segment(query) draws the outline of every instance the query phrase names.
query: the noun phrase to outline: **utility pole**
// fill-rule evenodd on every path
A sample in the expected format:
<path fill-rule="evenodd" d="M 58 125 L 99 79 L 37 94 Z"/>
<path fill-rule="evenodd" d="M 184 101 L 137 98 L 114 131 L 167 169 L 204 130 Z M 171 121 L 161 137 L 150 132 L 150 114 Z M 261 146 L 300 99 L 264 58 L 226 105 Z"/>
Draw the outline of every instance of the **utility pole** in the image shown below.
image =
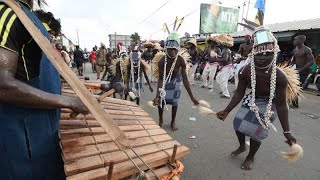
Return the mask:
<path fill-rule="evenodd" d="M 117 36 L 115 31 L 115 49 L 117 49 Z"/>
<path fill-rule="evenodd" d="M 77 33 L 77 39 L 79 48 L 80 46 L 79 36 L 78 29 L 76 29 Z"/>
<path fill-rule="evenodd" d="M 244 0 L 243 5 L 242 14 L 241 23 L 243 23 L 244 13 L 245 8 L 246 4 L 246 0 Z M 243 29 L 244 31 L 244 26 Z"/>
<path fill-rule="evenodd" d="M 249 0 L 247 10 L 246 19 L 248 19 L 248 14 L 250 6 L 250 0 Z"/>

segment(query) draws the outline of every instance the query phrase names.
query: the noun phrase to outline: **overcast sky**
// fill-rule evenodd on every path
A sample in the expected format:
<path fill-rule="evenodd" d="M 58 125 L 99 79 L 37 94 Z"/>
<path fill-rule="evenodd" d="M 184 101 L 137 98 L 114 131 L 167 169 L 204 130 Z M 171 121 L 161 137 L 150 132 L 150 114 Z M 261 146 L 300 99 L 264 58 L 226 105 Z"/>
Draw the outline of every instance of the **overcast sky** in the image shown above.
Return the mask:
<path fill-rule="evenodd" d="M 169 24 L 173 23 L 175 16 L 182 17 L 192 12 L 185 20 L 179 31 L 182 36 L 186 32 L 193 34 L 199 33 L 200 11 L 200 3 L 217 3 L 217 0 L 46 0 L 49 6 L 44 9 L 50 11 L 58 18 L 62 20 L 62 29 L 64 33 L 68 37 L 76 44 L 77 38 L 76 31 L 79 30 L 80 46 L 83 48 L 87 48 L 91 49 L 94 45 L 99 45 L 100 42 L 104 42 L 108 47 L 108 34 L 116 32 L 119 34 L 130 34 L 137 32 L 141 35 L 142 39 L 152 39 L 156 40 L 165 38 L 166 34 L 161 31 L 164 22 Z M 266 5 L 265 20 L 265 24 L 270 24 L 282 22 L 309 19 L 320 17 L 319 8 L 319 2 L 316 0 L 267 0 Z M 245 0 L 219 0 L 222 2 L 221 6 L 232 7 L 236 8 L 240 5 L 240 17 L 242 16 L 243 4 Z M 256 12 L 254 5 L 256 0 L 251 0 L 249 8 L 248 20 L 253 20 Z M 165 4 L 160 10 L 150 17 L 149 16 L 159 8 L 159 7 Z M 245 9 L 244 17 L 246 17 L 247 9 Z M 246 0 L 247 5 L 249 0 Z"/>

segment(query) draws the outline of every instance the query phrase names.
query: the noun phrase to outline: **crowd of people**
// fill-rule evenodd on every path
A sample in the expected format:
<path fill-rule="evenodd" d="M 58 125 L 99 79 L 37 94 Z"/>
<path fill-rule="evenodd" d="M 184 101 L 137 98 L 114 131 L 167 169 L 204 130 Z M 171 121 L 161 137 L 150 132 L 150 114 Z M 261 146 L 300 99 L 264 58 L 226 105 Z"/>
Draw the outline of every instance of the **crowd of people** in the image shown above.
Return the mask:
<path fill-rule="evenodd" d="M 195 86 L 195 81 L 201 81 L 201 88 L 208 88 L 211 93 L 215 85 L 220 88 L 220 98 L 231 99 L 230 103 L 224 110 L 217 113 L 218 118 L 224 120 L 232 109 L 243 100 L 242 105 L 234 120 L 234 128 L 240 144 L 239 148 L 230 154 L 235 157 L 247 149 L 244 140 L 246 135 L 250 137 L 250 151 L 245 161 L 242 165 L 243 169 L 248 170 L 252 168 L 255 154 L 261 145 L 261 141 L 267 137 L 269 128 L 274 128 L 272 122 L 276 119 L 272 112 L 277 109 L 279 119 L 289 144 L 295 143 L 296 139 L 291 134 L 287 114 L 289 109 L 285 108 L 287 103 L 284 92 L 287 85 L 286 75 L 280 70 L 276 70 L 276 65 L 285 64 L 297 70 L 301 88 L 305 90 L 313 74 L 313 79 L 317 78 L 312 69 L 315 63 L 314 59 L 319 58 L 304 44 L 307 36 L 297 35 L 293 42 L 295 48 L 289 61 L 279 61 L 280 49 L 275 39 L 269 39 L 268 45 L 261 45 L 253 40 L 254 34 L 247 34 L 244 41 L 235 52 L 230 49 L 234 46 L 233 38 L 229 35 L 225 34 L 210 36 L 205 40 L 207 45 L 204 50 L 198 49 L 196 38 L 191 38 L 185 43 L 181 43 L 175 30 L 165 41 L 155 42 L 148 41 L 144 43 L 134 41 L 130 47 L 125 48 L 121 42 L 117 43 L 117 48 L 113 50 L 106 48 L 105 44 L 101 43 L 99 48 L 93 47 L 89 57 L 93 73 L 97 74 L 97 80 L 109 80 L 113 86 L 122 86 L 121 98 L 127 99 L 128 97 L 139 105 L 144 88 L 143 84 L 148 85 L 151 92 L 154 92 L 151 83 L 157 83 L 156 96 L 153 102 L 153 106 L 158 106 L 159 120 L 159 127 L 163 126 L 163 111 L 168 105 L 172 106 L 171 130 L 176 132 L 176 117 L 181 91 L 181 84 L 185 87 L 194 105 L 199 105 L 199 101 L 194 97 L 190 86 Z M 83 76 L 83 68 L 84 58 L 83 53 L 77 45 L 73 55 L 79 76 Z M 62 46 L 55 45 L 68 65 L 70 58 L 65 58 L 68 54 Z M 234 93 L 232 100 L 228 86 L 232 81 L 237 88 Z M 298 96 L 290 103 L 292 108 L 299 108 Z M 270 82 L 270 88 L 268 82 L 260 84 L 271 78 L 265 78 L 270 75 L 277 78 Z M 255 98 L 257 110 L 252 109 L 250 102 Z M 245 92 L 248 87 L 257 89 L 246 95 Z M 256 73 L 252 71 L 252 62 L 255 58 Z M 258 114 L 264 114 L 264 121 L 258 118 Z M 254 122 L 244 118 L 249 116 L 255 118 Z M 274 95 L 267 102 L 271 90 Z M 275 36 L 267 30 L 269 38 Z M 257 79 L 253 80 L 252 73 L 256 74 Z M 253 99 L 252 93 L 260 94 Z M 269 101 L 275 97 L 279 102 Z M 319 89 L 320 79 L 317 84 Z M 259 108 L 264 110 L 259 112 Z"/>
<path fill-rule="evenodd" d="M 243 101 L 241 106 L 234 120 L 234 129 L 238 138 L 240 147 L 230 154 L 236 156 L 246 151 L 245 136 L 250 137 L 250 146 L 249 153 L 241 168 L 245 170 L 251 170 L 254 162 L 254 157 L 261 144 L 261 141 L 267 137 L 269 129 L 276 129 L 273 125 L 275 118 L 274 110 L 278 112 L 278 117 L 281 123 L 283 129 L 283 133 L 286 138 L 289 145 L 296 143 L 296 139 L 292 136 L 289 125 L 287 100 L 287 87 L 289 83 L 292 89 L 298 90 L 299 85 L 295 86 L 288 78 L 286 73 L 285 73 L 277 67 L 277 56 L 280 51 L 276 38 L 268 29 L 259 27 L 259 31 L 254 31 L 252 35 L 247 35 L 246 40 L 240 47 L 236 55 L 230 49 L 233 45 L 233 38 L 225 34 L 217 35 L 208 37 L 206 41 L 208 47 L 203 51 L 197 49 L 197 45 L 195 39 L 190 39 L 185 46 L 181 45 L 177 34 L 174 30 L 169 35 L 165 42 L 161 44 L 148 42 L 142 45 L 135 41 L 129 49 L 129 53 L 121 51 L 121 46 L 118 46 L 118 59 L 111 60 L 117 62 L 115 73 L 112 83 L 122 83 L 124 87 L 124 93 L 139 104 L 139 100 L 143 89 L 142 83 L 143 75 L 152 93 L 153 89 L 150 85 L 149 78 L 153 76 L 157 82 L 156 96 L 152 102 L 154 106 L 158 106 L 159 126 L 163 126 L 163 111 L 168 105 L 172 105 L 171 127 L 172 131 L 177 131 L 176 122 L 175 123 L 181 92 L 182 83 L 185 88 L 193 104 L 198 106 L 201 102 L 193 96 L 191 88 L 198 73 L 202 74 L 202 87 L 212 89 L 214 85 L 214 78 L 221 92 L 221 98 L 231 98 L 228 88 L 228 84 L 234 72 L 238 75 L 234 77 L 237 84 L 237 88 L 228 106 L 223 110 L 217 113 L 217 117 L 222 120 L 226 118 L 231 110 Z M 295 63 L 300 74 L 313 62 L 313 58 L 309 56 L 309 49 L 304 44 L 305 36 L 301 35 L 295 38 L 295 44 L 297 47 L 297 52 L 302 46 L 305 50 L 302 53 L 294 56 Z M 261 38 L 266 38 L 267 42 L 251 41 L 262 37 L 255 34 L 260 31 L 265 32 L 267 36 Z M 201 73 L 199 70 L 198 64 L 206 64 Z M 245 94 L 248 87 L 252 89 L 250 94 Z M 148 64 L 154 67 L 149 69 Z M 145 73 L 147 68 L 150 73 Z M 303 57 L 304 61 L 298 59 Z"/>
<path fill-rule="evenodd" d="M 159 121 L 159 127 L 163 126 L 163 111 L 168 105 L 172 105 L 171 128 L 173 132 L 178 129 L 175 123 L 181 91 L 182 83 L 194 105 L 199 105 L 199 101 L 194 96 L 190 87 L 194 85 L 197 80 L 201 81 L 201 88 L 208 88 L 211 93 L 215 84 L 220 88 L 221 98 L 232 99 L 227 107 L 216 114 L 218 118 L 224 120 L 232 109 L 242 101 L 242 105 L 234 119 L 234 128 L 239 141 L 239 148 L 230 154 L 236 156 L 246 151 L 245 136 L 250 137 L 250 146 L 249 153 L 241 168 L 247 170 L 251 170 L 254 162 L 254 157 L 260 146 L 263 139 L 267 138 L 269 129 L 275 129 L 273 123 L 276 117 L 273 111 L 277 111 L 277 115 L 283 128 L 283 133 L 289 145 L 296 143 L 296 139 L 292 136 L 289 126 L 287 104 L 291 104 L 292 109 L 298 107 L 298 97 L 289 99 L 286 91 L 288 86 L 293 89 L 304 89 L 310 79 L 311 69 L 318 57 L 313 54 L 310 48 L 305 45 L 306 35 L 297 35 L 294 39 L 293 43 L 295 47 L 291 60 L 282 63 L 297 71 L 300 83 L 295 85 L 289 80 L 294 78 L 276 66 L 280 64 L 278 58 L 280 48 L 274 35 L 266 27 L 259 30 L 268 33 L 267 42 L 253 41 L 259 37 L 254 32 L 245 36 L 245 42 L 240 45 L 238 51 L 232 53 L 233 38 L 225 34 L 210 36 L 206 39 L 207 47 L 203 50 L 198 49 L 196 39 L 191 38 L 183 45 L 174 30 L 165 41 L 155 42 L 148 41 L 143 44 L 134 41 L 126 53 L 120 42 L 115 52 L 107 51 L 110 55 L 103 61 L 104 69 L 110 73 L 110 80 L 112 84 L 119 83 L 123 85 L 125 100 L 129 94 L 131 100 L 139 104 L 143 89 L 143 77 L 152 92 L 151 82 L 157 82 L 156 96 L 152 104 L 158 107 Z M 237 87 L 232 98 L 227 85 L 233 81 Z M 248 87 L 252 89 L 249 94 L 245 94 Z M 112 69 L 113 64 L 116 64 L 114 72 L 107 69 Z"/>
<path fill-rule="evenodd" d="M 207 47 L 202 50 L 198 48 L 196 38 L 191 38 L 185 43 L 180 43 L 180 48 L 188 52 L 189 55 L 187 64 L 188 68 L 188 72 L 187 73 L 190 85 L 195 85 L 195 81 L 200 81 L 202 85 L 201 88 L 208 88 L 211 93 L 216 83 L 219 87 L 221 92 L 221 98 L 231 99 L 230 93 L 228 87 L 228 83 L 234 83 L 237 88 L 239 81 L 239 70 L 249 63 L 248 56 L 251 53 L 253 45 L 252 35 L 248 34 L 245 37 L 245 42 L 240 45 L 237 51 L 231 51 L 230 49 L 233 45 L 232 38 L 226 35 L 214 36 L 209 36 L 206 40 Z M 279 60 L 279 54 L 277 60 L 277 64 L 287 64 L 299 69 L 300 82 L 303 89 L 308 87 L 309 82 L 315 82 L 319 92 L 320 88 L 319 67 L 320 55 L 312 53 L 311 49 L 304 45 L 306 38 L 304 35 L 298 35 L 293 42 L 296 48 L 292 51 L 292 57 L 288 58 L 285 61 Z M 132 47 L 124 48 L 119 41 L 117 49 L 111 50 L 110 48 L 106 48 L 103 43 L 97 51 L 97 46 L 93 47 L 90 53 L 89 60 L 92 65 L 92 72 L 97 74 L 97 79 L 111 80 L 115 76 L 110 67 L 117 62 L 118 62 L 120 57 L 129 57 Z M 153 59 L 158 52 L 164 52 L 165 45 L 164 41 L 156 42 L 147 41 L 146 43 L 133 42 L 132 46 L 137 46 L 139 53 L 137 56 L 142 61 L 148 64 L 148 71 L 146 75 L 151 83 L 157 82 L 153 75 L 154 68 Z M 292 107 L 298 107 L 298 102 L 294 102 Z M 141 85 L 145 81 L 141 78 Z M 103 74 L 102 78 L 100 74 Z M 304 50 L 299 50 L 301 48 Z"/>

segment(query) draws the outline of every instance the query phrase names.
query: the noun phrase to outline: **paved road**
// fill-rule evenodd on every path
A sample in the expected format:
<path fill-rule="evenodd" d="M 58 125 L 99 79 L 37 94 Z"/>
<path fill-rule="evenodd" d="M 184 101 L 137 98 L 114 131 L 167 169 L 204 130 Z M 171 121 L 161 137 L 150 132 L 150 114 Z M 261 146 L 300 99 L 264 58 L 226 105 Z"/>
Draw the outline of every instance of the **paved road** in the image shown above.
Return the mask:
<path fill-rule="evenodd" d="M 320 180 L 320 106 L 319 108 L 320 97 L 313 95 L 305 94 L 299 109 L 290 110 L 289 115 L 290 119 L 291 129 L 298 140 L 299 144 L 304 148 L 304 157 L 297 162 L 291 163 L 281 157 L 279 151 L 289 150 L 287 146 L 284 142 L 285 139 L 282 134 L 282 130 L 279 121 L 275 121 L 275 125 L 279 132 L 277 133 L 270 131 L 269 136 L 263 143 L 256 156 L 254 167 L 252 171 L 244 171 L 239 168 L 246 156 L 245 153 L 236 158 L 231 158 L 229 153 L 238 147 L 237 139 L 234 133 L 232 124 L 237 108 L 231 113 L 224 123 L 214 117 L 202 117 L 198 114 L 196 109 L 192 108 L 192 103 L 184 89 L 179 103 L 179 107 L 177 115 L 177 124 L 179 131 L 172 133 L 170 129 L 171 114 L 171 110 L 165 112 L 165 118 L 164 129 L 168 131 L 170 135 L 181 143 L 189 147 L 191 152 L 183 161 L 185 168 L 182 179 L 191 180 L 211 180 L 215 179 L 238 180 L 289 180 Z M 217 84 L 214 88 L 214 91 L 210 93 L 207 89 L 200 88 L 200 82 L 198 82 L 192 89 L 197 98 L 207 100 L 211 105 L 213 110 L 221 110 L 228 104 L 229 100 L 219 98 L 219 92 Z M 157 121 L 158 117 L 157 110 L 147 106 L 146 101 L 154 99 L 155 93 L 151 93 L 145 85 L 145 93 L 142 98 L 141 107 L 146 111 Z M 229 88 L 231 92 L 236 88 L 231 84 Z M 188 117 L 195 117 L 197 121 L 190 121 Z M 196 139 L 188 139 L 192 136 L 196 136 Z M 156 89 L 156 84 L 154 84 L 154 89 Z"/>

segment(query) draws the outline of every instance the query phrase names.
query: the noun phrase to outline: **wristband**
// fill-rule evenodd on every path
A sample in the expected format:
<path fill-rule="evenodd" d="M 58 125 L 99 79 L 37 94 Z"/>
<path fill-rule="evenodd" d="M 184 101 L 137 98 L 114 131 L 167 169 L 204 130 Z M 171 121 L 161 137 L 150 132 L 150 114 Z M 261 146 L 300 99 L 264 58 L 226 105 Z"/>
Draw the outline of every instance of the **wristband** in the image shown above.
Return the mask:
<path fill-rule="evenodd" d="M 283 134 L 291 134 L 291 133 L 290 129 L 289 131 L 284 131 Z"/>

